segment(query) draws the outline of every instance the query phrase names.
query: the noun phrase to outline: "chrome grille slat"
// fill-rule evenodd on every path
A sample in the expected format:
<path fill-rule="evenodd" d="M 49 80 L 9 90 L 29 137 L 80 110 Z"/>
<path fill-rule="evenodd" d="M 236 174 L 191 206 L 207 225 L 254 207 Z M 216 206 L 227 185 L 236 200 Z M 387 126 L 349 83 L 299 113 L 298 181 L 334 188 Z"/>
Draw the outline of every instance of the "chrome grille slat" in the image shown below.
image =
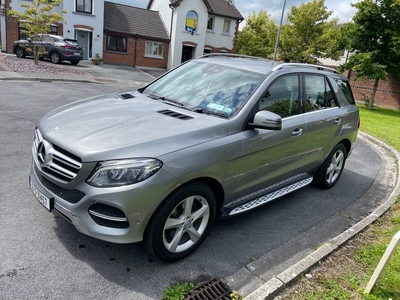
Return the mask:
<path fill-rule="evenodd" d="M 83 162 L 76 160 L 80 158 L 72 154 L 57 146 L 50 143 L 44 139 L 42 135 L 38 129 L 36 129 L 34 135 L 34 139 L 32 147 L 32 151 L 35 163 L 36 163 L 41 171 L 54 179 L 58 181 L 65 182 L 70 182 L 76 177 L 80 170 Z"/>

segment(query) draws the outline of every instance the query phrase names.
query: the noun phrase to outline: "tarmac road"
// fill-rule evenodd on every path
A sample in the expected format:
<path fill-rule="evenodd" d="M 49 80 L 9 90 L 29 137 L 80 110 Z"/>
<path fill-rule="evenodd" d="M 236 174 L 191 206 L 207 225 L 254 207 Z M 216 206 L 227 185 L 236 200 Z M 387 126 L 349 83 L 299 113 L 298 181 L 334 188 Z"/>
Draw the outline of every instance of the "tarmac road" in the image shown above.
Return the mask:
<path fill-rule="evenodd" d="M 396 183 L 396 169 L 394 159 L 384 149 L 370 144 L 366 139 L 359 139 L 339 182 L 334 188 L 324 191 L 309 186 L 243 215 L 217 222 L 206 241 L 194 254 L 179 262 L 172 264 L 163 263 L 150 257 L 139 244 L 121 245 L 102 242 L 78 233 L 68 222 L 46 211 L 34 198 L 28 186 L 28 176 L 31 159 L 30 152 L 34 126 L 38 118 L 51 109 L 77 99 L 118 90 L 125 91 L 130 90 L 121 84 L 134 81 L 144 73 L 131 75 L 132 70 L 126 70 L 128 78 L 115 78 L 114 72 L 109 71 L 114 81 L 109 81 L 105 84 L 62 82 L 19 81 L 0 81 L 0 122 L 2 130 L 0 137 L 1 152 L 0 159 L 0 202 L 0 283 L 1 299 L 160 299 L 165 288 L 179 281 L 193 280 L 206 281 L 217 277 L 244 296 L 249 295 L 278 274 L 294 265 L 313 252 L 326 242 L 334 238 L 364 218 L 388 198 Z M 110 78 L 102 73 L 93 78 Z"/>

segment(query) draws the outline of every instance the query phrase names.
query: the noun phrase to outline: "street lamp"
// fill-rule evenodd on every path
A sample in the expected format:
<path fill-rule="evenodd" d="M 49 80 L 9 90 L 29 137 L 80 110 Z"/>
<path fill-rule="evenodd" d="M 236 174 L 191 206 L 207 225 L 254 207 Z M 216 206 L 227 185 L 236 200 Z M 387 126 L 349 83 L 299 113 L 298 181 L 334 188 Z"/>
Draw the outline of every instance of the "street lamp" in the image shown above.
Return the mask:
<path fill-rule="evenodd" d="M 277 50 L 278 46 L 279 39 L 280 37 L 280 33 L 282 25 L 284 13 L 286 4 L 286 0 L 284 0 L 281 16 L 280 23 L 277 36 L 276 41 L 274 52 L 273 61 L 277 60 L 276 59 Z"/>

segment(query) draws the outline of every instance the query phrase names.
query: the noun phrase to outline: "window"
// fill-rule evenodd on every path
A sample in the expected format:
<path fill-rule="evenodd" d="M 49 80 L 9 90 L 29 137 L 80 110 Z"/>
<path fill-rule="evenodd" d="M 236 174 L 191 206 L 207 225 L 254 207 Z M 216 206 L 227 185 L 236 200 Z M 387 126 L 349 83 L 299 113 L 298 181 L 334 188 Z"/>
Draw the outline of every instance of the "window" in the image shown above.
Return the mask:
<path fill-rule="evenodd" d="M 230 30 L 230 27 L 231 21 L 226 19 L 224 20 L 223 29 L 223 33 L 225 34 L 229 34 Z"/>
<path fill-rule="evenodd" d="M 19 24 L 18 25 L 19 39 L 22 40 L 26 40 L 28 37 L 28 35 L 26 31 L 26 22 L 21 21 L 17 23 Z"/>
<path fill-rule="evenodd" d="M 52 25 L 51 24 L 50 29 L 51 34 L 58 35 L 58 26 L 56 25 Z"/>
<path fill-rule="evenodd" d="M 213 31 L 214 29 L 214 17 L 208 17 L 207 30 Z"/>
<path fill-rule="evenodd" d="M 126 46 L 127 42 L 127 38 L 125 37 L 109 35 L 107 37 L 107 43 L 106 50 L 109 50 L 123 52 L 127 52 L 127 48 Z"/>
<path fill-rule="evenodd" d="M 154 56 L 159 57 L 163 57 L 163 43 L 158 42 L 146 41 L 146 47 L 145 51 L 146 55 Z"/>
<path fill-rule="evenodd" d="M 333 93 L 325 77 L 316 75 L 305 75 L 305 97 L 306 101 L 305 106 L 305 110 L 306 112 L 318 110 L 336 106 L 336 103 L 334 98 Z"/>
<path fill-rule="evenodd" d="M 212 53 L 212 49 L 206 48 L 204 48 L 203 54 L 208 54 Z"/>
<path fill-rule="evenodd" d="M 92 0 L 76 0 L 76 10 L 77 12 L 92 13 Z"/>
<path fill-rule="evenodd" d="M 193 11 L 189 11 L 186 17 L 185 30 L 189 32 L 193 35 L 196 30 L 197 23 L 198 19 L 197 13 Z"/>
<path fill-rule="evenodd" d="M 281 77 L 272 84 L 265 93 L 259 103 L 259 110 L 268 110 L 275 113 L 279 115 L 283 118 L 289 116 L 295 115 L 299 113 L 299 103 L 298 98 L 299 84 L 299 80 L 297 75 L 291 75 L 289 76 Z"/>

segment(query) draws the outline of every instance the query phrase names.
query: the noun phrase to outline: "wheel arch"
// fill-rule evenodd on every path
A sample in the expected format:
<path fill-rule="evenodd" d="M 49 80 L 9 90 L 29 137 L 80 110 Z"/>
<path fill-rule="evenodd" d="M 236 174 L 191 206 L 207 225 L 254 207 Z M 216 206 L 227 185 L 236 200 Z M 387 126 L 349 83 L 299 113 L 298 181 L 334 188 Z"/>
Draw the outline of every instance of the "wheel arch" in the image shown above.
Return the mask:
<path fill-rule="evenodd" d="M 340 143 L 344 145 L 346 149 L 346 158 L 347 158 L 351 150 L 352 145 L 351 144 L 350 140 L 346 139 L 341 140 L 339 143 L 336 144 L 340 144 Z"/>

